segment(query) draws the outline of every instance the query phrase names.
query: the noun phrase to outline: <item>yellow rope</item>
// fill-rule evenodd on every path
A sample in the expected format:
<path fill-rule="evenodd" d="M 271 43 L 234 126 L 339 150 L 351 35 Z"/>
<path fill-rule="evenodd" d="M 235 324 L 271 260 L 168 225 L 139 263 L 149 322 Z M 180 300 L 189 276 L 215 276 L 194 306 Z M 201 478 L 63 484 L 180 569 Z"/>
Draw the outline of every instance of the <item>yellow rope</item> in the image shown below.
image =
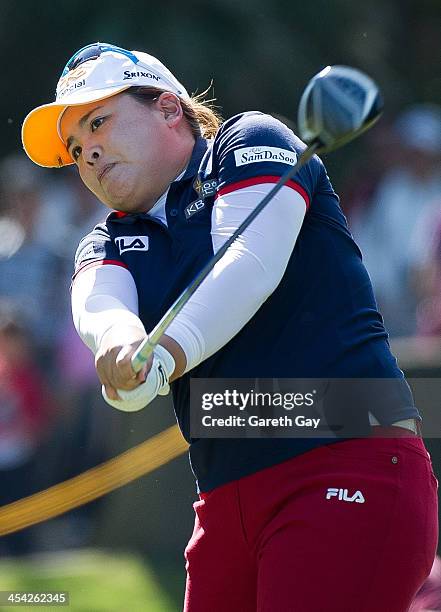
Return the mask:
<path fill-rule="evenodd" d="M 42 491 L 7 505 L 0 508 L 0 537 L 57 516 L 98 498 L 158 468 L 186 452 L 188 445 L 182 436 L 177 426 L 173 426 L 159 434 L 106 462 L 86 471 L 79 475 Z"/>

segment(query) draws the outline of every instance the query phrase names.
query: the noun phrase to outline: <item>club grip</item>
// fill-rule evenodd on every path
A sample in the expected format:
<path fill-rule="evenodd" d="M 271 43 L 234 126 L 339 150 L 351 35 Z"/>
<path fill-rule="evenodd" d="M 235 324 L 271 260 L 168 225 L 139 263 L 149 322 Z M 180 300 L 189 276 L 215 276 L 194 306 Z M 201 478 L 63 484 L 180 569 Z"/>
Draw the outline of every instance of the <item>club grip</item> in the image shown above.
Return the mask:
<path fill-rule="evenodd" d="M 131 362 L 134 372 L 138 373 L 142 368 L 149 358 L 153 352 L 156 344 L 151 343 L 150 338 L 147 337 L 141 344 L 136 351 L 132 357 Z"/>

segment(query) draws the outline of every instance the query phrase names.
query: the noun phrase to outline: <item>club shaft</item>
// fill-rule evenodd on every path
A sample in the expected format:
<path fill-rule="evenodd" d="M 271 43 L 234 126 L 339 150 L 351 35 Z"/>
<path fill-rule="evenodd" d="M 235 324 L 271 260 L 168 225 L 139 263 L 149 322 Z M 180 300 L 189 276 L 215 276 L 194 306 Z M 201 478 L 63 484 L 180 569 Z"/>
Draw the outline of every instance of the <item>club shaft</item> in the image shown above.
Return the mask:
<path fill-rule="evenodd" d="M 296 175 L 300 168 L 304 166 L 319 149 L 319 145 L 314 143 L 307 147 L 299 158 L 296 164 L 285 173 L 271 190 L 259 203 L 235 231 L 216 253 L 206 264 L 197 275 L 191 283 L 180 295 L 136 351 L 132 358 L 132 367 L 135 372 L 139 372 L 152 353 L 155 347 L 164 333 L 172 322 L 214 267 L 233 243 L 244 231 L 274 197 L 286 183 Z"/>

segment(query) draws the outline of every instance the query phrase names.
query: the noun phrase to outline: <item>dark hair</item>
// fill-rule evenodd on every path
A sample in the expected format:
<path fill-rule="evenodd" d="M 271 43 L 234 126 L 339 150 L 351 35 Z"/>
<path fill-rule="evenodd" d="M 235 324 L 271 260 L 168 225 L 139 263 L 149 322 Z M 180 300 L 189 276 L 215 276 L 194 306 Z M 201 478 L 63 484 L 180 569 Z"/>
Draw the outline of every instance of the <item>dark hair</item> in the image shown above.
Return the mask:
<path fill-rule="evenodd" d="M 206 100 L 204 98 L 208 91 L 208 89 L 200 94 L 192 96 L 188 99 L 179 98 L 180 100 L 184 115 L 195 137 L 202 136 L 206 138 L 210 138 L 214 137 L 222 122 L 222 118 L 213 103 L 214 99 Z M 131 87 L 125 92 L 129 95 L 141 102 L 149 104 L 155 101 L 165 90 L 158 89 L 153 87 Z"/>

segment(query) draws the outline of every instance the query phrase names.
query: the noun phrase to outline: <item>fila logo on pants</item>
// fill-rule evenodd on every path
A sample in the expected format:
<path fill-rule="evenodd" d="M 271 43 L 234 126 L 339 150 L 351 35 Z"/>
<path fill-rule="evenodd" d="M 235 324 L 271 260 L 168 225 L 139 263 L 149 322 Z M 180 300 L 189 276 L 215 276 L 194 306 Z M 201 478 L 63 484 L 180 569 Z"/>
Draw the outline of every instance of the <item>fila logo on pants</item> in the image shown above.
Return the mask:
<path fill-rule="evenodd" d="M 326 497 L 327 501 L 333 497 L 337 497 L 339 501 L 340 500 L 350 502 L 365 503 L 365 499 L 362 493 L 358 490 L 350 497 L 348 494 L 348 489 L 334 488 L 328 488 L 327 490 Z"/>

